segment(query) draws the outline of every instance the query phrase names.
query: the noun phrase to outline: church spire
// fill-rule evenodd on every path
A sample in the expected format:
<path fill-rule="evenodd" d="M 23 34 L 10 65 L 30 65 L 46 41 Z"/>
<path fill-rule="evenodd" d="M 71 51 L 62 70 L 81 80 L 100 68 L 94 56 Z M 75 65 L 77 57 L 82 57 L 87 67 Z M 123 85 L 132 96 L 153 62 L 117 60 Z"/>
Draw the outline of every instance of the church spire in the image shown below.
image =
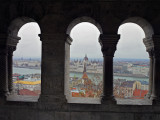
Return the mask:
<path fill-rule="evenodd" d="M 88 61 L 87 53 L 86 55 L 85 53 L 84 61 Z"/>
<path fill-rule="evenodd" d="M 83 73 L 86 73 L 86 63 L 84 63 L 84 68 Z"/>
<path fill-rule="evenodd" d="M 83 76 L 81 77 L 84 79 L 88 79 L 88 76 L 86 72 L 86 64 L 84 64 Z"/>

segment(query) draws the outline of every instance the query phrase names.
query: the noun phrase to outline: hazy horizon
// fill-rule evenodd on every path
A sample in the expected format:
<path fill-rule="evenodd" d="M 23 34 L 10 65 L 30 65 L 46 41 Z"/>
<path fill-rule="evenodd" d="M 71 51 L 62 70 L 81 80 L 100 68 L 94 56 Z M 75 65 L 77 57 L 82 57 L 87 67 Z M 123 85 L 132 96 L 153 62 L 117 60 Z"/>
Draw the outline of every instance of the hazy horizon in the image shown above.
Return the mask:
<path fill-rule="evenodd" d="M 41 58 L 42 57 L 37 58 L 39 57 L 14 57 L 13 60 L 19 59 L 23 59 L 23 60 L 27 59 L 31 59 L 35 60 L 36 59 L 40 60 Z M 139 58 L 141 59 L 135 58 L 114 58 L 114 60 L 150 60 L 146 58 L 147 59 Z M 98 60 L 102 59 L 103 61 L 103 58 L 90 58 L 88 57 L 89 60 L 94 60 L 98 59 Z M 69 58 L 73 60 L 76 59 L 74 60 L 80 59 L 81 60 L 85 57 L 83 56 L 84 57 L 73 58 Z"/>

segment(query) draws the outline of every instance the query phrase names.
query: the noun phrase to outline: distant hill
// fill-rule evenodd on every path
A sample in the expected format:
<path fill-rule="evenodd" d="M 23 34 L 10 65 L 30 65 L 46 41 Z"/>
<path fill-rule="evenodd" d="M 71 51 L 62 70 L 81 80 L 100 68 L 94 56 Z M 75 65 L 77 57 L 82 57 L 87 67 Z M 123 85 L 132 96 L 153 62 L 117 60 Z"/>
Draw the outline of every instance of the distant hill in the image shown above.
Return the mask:
<path fill-rule="evenodd" d="M 131 62 L 136 61 L 144 61 L 149 62 L 149 59 L 137 59 L 123 58 L 114 58 L 114 61 L 127 61 Z M 96 60 L 103 61 L 103 58 L 87 58 L 90 60 Z M 83 58 L 70 58 L 70 60 L 83 60 Z"/>
<path fill-rule="evenodd" d="M 103 61 L 103 58 L 88 58 L 90 62 L 92 59 L 92 61 L 96 60 L 97 61 Z M 71 61 L 76 60 L 83 60 L 83 58 L 70 58 Z"/>
<path fill-rule="evenodd" d="M 136 61 L 144 61 L 149 62 L 149 59 L 137 59 L 123 58 L 114 58 L 114 61 L 127 61 L 131 62 Z M 32 58 L 25 57 L 27 58 L 23 57 L 25 58 L 22 57 L 20 58 L 13 58 L 13 60 L 37 60 L 41 61 L 41 58 L 36 58 L 30 57 Z M 92 60 L 93 61 L 94 60 L 99 61 L 103 61 L 103 58 L 88 58 L 90 62 Z M 83 56 L 82 58 L 70 58 L 70 60 L 83 60 Z"/>
<path fill-rule="evenodd" d="M 149 59 L 136 59 L 124 58 L 114 58 L 114 61 L 127 61 L 131 62 L 136 61 L 144 61 L 149 62 Z"/>
<path fill-rule="evenodd" d="M 26 58 L 28 57 L 24 58 L 26 57 L 22 58 L 24 57 L 18 58 L 13 57 L 13 60 L 36 60 L 41 61 L 41 58 L 37 58 L 36 57 L 34 58 L 35 57 Z"/>

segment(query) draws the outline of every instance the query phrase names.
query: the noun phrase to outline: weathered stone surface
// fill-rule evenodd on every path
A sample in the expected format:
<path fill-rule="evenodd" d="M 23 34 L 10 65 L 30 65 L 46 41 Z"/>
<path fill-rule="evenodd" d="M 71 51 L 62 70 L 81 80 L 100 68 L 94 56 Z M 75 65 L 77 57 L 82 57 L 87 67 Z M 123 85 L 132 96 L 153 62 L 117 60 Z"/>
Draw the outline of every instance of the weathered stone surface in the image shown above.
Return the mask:
<path fill-rule="evenodd" d="M 91 120 L 91 117 L 89 112 L 71 112 L 71 120 L 85 120 L 83 119 L 87 120 Z"/>
<path fill-rule="evenodd" d="M 159 10 L 160 3 L 156 0 L 120 0 L 122 1 L 116 0 L 67 0 L 63 1 L 53 0 L 2 0 L 0 6 L 0 120 L 160 120 L 160 104 L 159 106 L 160 97 L 159 90 L 160 80 L 159 72 L 160 74 L 159 50 L 160 46 L 159 42 L 160 26 L 160 8 Z M 104 38 L 102 42 L 102 52 L 104 53 L 106 62 L 105 77 L 104 91 L 105 95 L 104 100 L 106 100 L 105 104 L 91 104 L 93 103 L 82 104 L 66 103 L 66 96 L 68 93 L 64 90 L 69 71 L 66 70 L 68 69 L 70 46 L 71 40 L 67 40 L 72 29 L 76 25 L 81 22 L 89 22 L 95 25 L 99 30 L 103 37 L 99 38 Z M 139 25 L 144 30 L 145 34 L 144 42 L 147 52 L 151 53 L 153 63 L 150 75 L 151 85 L 149 98 L 152 93 L 152 98 L 156 100 L 155 104 L 151 105 L 149 100 L 149 104 L 146 105 L 139 103 L 139 105 L 123 105 L 111 104 L 114 97 L 112 95 L 113 84 L 112 65 L 114 54 L 119 37 L 117 33 L 119 26 L 127 22 L 131 22 Z M 39 24 L 41 31 L 40 37 L 42 42 L 42 84 L 41 95 L 39 101 L 35 100 L 28 102 L 28 99 L 23 101 L 24 98 L 18 101 L 11 99 L 6 100 L 6 96 L 9 90 L 12 91 L 12 81 L 10 80 L 8 86 L 8 81 L 11 77 L 11 56 L 8 58 L 8 52 L 7 45 L 16 47 L 16 46 L 20 39 L 17 35 L 20 28 L 25 24 L 31 22 L 36 22 Z M 155 76 L 154 80 L 152 76 Z M 132 101 L 128 102 L 132 104 Z"/>
<path fill-rule="evenodd" d="M 20 109 L 13 109 L 15 110 L 11 112 L 11 120 L 24 120 L 22 119 L 30 120 L 37 119 L 37 114 L 39 113 L 34 111 L 36 110 L 26 109 L 28 108 L 24 109 L 18 108 Z"/>
<path fill-rule="evenodd" d="M 68 120 L 72 117 L 70 117 L 70 113 L 68 112 L 55 112 L 55 120 Z"/>
<path fill-rule="evenodd" d="M 135 120 L 159 120 L 160 118 L 160 114 L 135 114 Z"/>
<path fill-rule="evenodd" d="M 37 120 L 55 120 L 55 116 L 54 112 L 48 111 L 39 111 L 38 113 Z"/>
<path fill-rule="evenodd" d="M 100 115 L 100 120 L 108 119 L 109 120 L 134 120 L 134 114 L 128 113 L 100 113 L 99 117 Z"/>

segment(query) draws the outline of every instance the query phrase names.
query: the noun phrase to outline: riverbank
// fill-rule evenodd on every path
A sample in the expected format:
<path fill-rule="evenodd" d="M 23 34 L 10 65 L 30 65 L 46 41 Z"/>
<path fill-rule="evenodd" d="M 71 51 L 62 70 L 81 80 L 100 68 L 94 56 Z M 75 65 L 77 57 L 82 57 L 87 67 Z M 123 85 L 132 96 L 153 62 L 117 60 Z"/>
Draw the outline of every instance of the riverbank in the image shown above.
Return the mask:
<path fill-rule="evenodd" d="M 41 74 L 41 70 L 39 69 L 33 69 L 21 68 L 17 68 L 13 67 L 13 73 L 17 73 L 25 75 L 26 74 L 37 74 L 35 73 Z M 129 81 L 147 81 L 148 83 L 149 79 L 148 77 L 141 77 L 135 76 L 137 77 L 133 76 L 127 76 L 119 75 L 119 76 L 114 74 L 114 79 L 125 79 Z M 70 77 L 77 77 L 82 78 L 83 74 L 84 73 L 76 72 L 70 72 Z M 92 73 L 87 73 L 88 77 L 91 79 L 95 77 L 95 74 L 94 74 Z M 97 73 L 99 74 L 96 74 L 97 75 L 100 76 L 101 81 L 103 78 L 103 74 Z"/>
<path fill-rule="evenodd" d="M 149 77 L 139 74 L 124 74 L 114 73 L 114 76 L 120 76 L 125 77 L 129 77 L 142 78 L 149 78 Z"/>
<path fill-rule="evenodd" d="M 145 78 L 148 79 L 149 77 L 143 75 L 137 74 L 125 74 L 113 73 L 114 76 L 127 77 L 141 78 Z M 94 74 L 103 75 L 103 73 L 99 73 L 87 72 L 87 74 Z M 69 72 L 71 73 L 82 74 L 82 72 L 72 71 Z"/>

